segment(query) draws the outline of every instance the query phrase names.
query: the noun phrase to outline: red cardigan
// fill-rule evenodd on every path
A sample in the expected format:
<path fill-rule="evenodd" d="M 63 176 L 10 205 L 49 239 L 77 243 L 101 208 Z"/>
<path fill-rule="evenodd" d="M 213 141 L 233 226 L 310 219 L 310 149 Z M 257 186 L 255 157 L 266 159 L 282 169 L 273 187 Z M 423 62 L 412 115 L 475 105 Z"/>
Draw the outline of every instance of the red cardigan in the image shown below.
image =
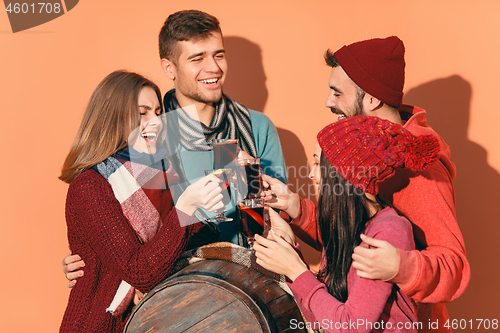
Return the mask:
<path fill-rule="evenodd" d="M 103 177 L 93 170 L 88 170 L 77 177 L 69 186 L 66 204 L 66 218 L 69 244 L 72 252 L 77 253 L 84 259 L 86 265 L 84 269 L 85 278 L 80 280 L 72 289 L 59 332 L 122 332 L 129 313 L 125 312 L 124 316 L 114 317 L 106 312 L 122 279 L 143 292 L 148 292 L 168 275 L 174 263 L 186 246 L 190 235 L 201 227 L 201 223 L 191 224 L 197 220 L 175 209 L 169 190 L 148 190 L 147 195 L 158 210 L 163 222 L 157 233 L 148 243 L 142 244 L 122 212 L 120 204 L 115 198 L 110 185 Z M 179 218 L 183 221 L 189 227 L 180 227 Z"/>
<path fill-rule="evenodd" d="M 449 317 L 443 302 L 450 302 L 462 295 L 468 285 L 471 273 L 466 254 L 464 241 L 456 219 L 454 190 L 452 182 L 457 171 L 450 159 L 450 148 L 444 141 L 426 122 L 425 111 L 420 108 L 402 104 L 400 113 L 405 123 L 404 127 L 415 135 L 432 134 L 440 140 L 441 150 L 440 161 L 431 168 L 423 172 L 415 172 L 405 169 L 399 169 L 394 176 L 380 184 L 380 195 L 403 213 L 413 224 L 414 235 L 417 250 L 409 251 L 400 251 L 400 268 L 398 273 L 390 282 L 396 283 L 402 291 L 420 303 L 418 311 L 418 320 L 427 323 L 429 319 L 434 322 L 439 318 L 440 329 L 432 332 L 451 332 L 442 326 Z M 316 224 L 316 205 L 307 199 L 301 199 L 301 214 L 292 222 L 292 226 L 298 237 L 311 246 L 321 249 L 317 235 Z M 424 324 L 424 329 L 418 332 L 427 332 Z"/>

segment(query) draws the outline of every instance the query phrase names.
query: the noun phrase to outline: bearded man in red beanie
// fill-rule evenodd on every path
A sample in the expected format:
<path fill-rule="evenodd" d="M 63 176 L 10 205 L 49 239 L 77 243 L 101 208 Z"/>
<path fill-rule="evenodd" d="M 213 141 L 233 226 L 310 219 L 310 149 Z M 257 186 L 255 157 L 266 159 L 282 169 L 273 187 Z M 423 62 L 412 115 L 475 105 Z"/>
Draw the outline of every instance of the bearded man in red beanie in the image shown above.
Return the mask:
<path fill-rule="evenodd" d="M 344 46 L 335 52 L 327 51 L 325 56 L 326 64 L 332 68 L 329 79 L 330 92 L 325 105 L 340 118 L 361 115 L 375 116 L 401 125 L 415 136 L 432 135 L 439 139 L 440 147 L 440 159 L 431 169 L 419 172 L 403 169 L 398 170 L 395 176 L 380 184 L 380 194 L 382 198 L 396 207 L 413 223 L 417 251 L 403 251 L 384 241 L 362 236 L 362 240 L 370 245 L 370 249 L 360 246 L 355 249 L 352 259 L 358 275 L 368 279 L 381 279 L 398 285 L 401 290 L 419 303 L 418 320 L 422 324 L 418 332 L 451 332 L 451 328 L 445 326 L 449 317 L 444 304 L 457 298 L 465 291 L 470 279 L 470 267 L 467 260 L 463 238 L 456 219 L 454 187 L 452 183 L 456 173 L 455 165 L 451 162 L 449 145 L 426 123 L 425 111 L 418 107 L 402 104 L 403 90 L 405 75 L 404 44 L 398 37 L 393 36 L 383 39 L 371 39 Z M 269 183 L 275 202 L 269 204 L 287 212 L 292 219 L 291 225 L 296 235 L 309 245 L 319 249 L 316 225 L 316 205 L 308 199 L 304 199 L 293 193 L 283 184 L 265 175 L 264 180 Z M 267 200 L 271 199 L 271 192 L 267 191 Z"/>

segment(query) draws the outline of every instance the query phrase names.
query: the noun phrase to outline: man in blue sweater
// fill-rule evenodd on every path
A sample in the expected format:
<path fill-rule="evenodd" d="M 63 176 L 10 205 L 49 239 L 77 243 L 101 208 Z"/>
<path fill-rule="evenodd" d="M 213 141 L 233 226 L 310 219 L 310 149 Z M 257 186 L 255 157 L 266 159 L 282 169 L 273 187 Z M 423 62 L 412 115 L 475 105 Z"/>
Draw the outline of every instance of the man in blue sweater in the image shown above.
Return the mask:
<path fill-rule="evenodd" d="M 181 183 L 190 184 L 204 175 L 204 170 L 212 169 L 213 154 L 211 148 L 207 143 L 211 139 L 238 139 L 243 156 L 260 158 L 263 173 L 286 183 L 286 167 L 277 131 L 270 119 L 263 113 L 248 109 L 241 104 L 232 100 L 223 93 L 223 86 L 227 73 L 227 64 L 222 33 L 218 19 L 211 15 L 197 10 L 184 10 L 170 15 L 165 22 L 159 34 L 159 43 L 161 66 L 167 77 L 173 81 L 174 87 L 164 95 L 164 101 L 169 136 L 165 142 L 169 149 L 170 158 L 176 167 L 181 170 Z M 69 288 L 75 284 L 77 278 L 83 276 L 84 261 L 76 254 L 64 258 L 63 265 Z M 219 223 L 220 236 L 218 240 L 238 243 L 238 221 Z M 237 218 L 234 196 L 232 202 L 226 206 L 227 216 Z"/>
<path fill-rule="evenodd" d="M 187 10 L 174 13 L 167 18 L 159 34 L 159 47 L 162 68 L 167 77 L 173 81 L 175 87 L 165 94 L 164 103 L 168 118 L 169 136 L 166 142 L 171 152 L 176 152 L 172 159 L 178 166 L 188 183 L 203 176 L 204 170 L 212 169 L 213 154 L 208 143 L 211 139 L 238 139 L 239 146 L 243 152 L 260 160 L 264 173 L 286 182 L 285 164 L 278 135 L 275 127 L 266 115 L 249 109 L 237 102 L 232 100 L 222 92 L 227 70 L 227 65 L 222 33 L 217 18 L 201 11 Z M 221 241 L 237 242 L 236 231 L 237 223 L 223 223 L 218 225 L 221 230 Z M 226 207 L 227 215 L 235 217 L 235 199 Z"/>

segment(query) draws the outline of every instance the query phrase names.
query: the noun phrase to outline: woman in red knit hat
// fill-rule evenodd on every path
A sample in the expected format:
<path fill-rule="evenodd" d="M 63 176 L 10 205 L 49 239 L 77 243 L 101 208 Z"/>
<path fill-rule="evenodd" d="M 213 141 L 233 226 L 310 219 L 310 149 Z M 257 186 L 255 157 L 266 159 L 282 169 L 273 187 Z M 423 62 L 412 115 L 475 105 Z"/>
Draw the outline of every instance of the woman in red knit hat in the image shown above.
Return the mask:
<path fill-rule="evenodd" d="M 75 139 L 63 166 L 60 179 L 70 184 L 66 202 L 66 218 L 69 244 L 72 251 L 78 253 L 85 261 L 85 278 L 72 289 L 60 329 L 61 332 L 122 332 L 132 306 L 134 296 L 142 292 L 148 292 L 169 274 L 174 264 L 187 245 L 190 235 L 200 229 L 201 223 L 191 216 L 197 208 L 211 210 L 222 208 L 222 197 L 217 178 L 212 175 L 203 178 L 187 187 L 174 205 L 169 187 L 179 179 L 167 157 L 166 151 L 159 142 L 165 137 L 164 124 L 159 117 L 163 112 L 160 90 L 154 83 L 136 73 L 117 71 L 110 74 L 100 82 L 91 97 Z"/>
<path fill-rule="evenodd" d="M 439 152 L 439 143 L 433 135 L 416 137 L 399 125 L 376 117 L 354 116 L 343 119 L 324 128 L 318 135 L 318 149 L 315 153 L 315 166 L 310 175 L 320 186 L 320 196 L 318 204 L 318 228 L 323 254 L 321 269 L 317 277 L 311 272 L 291 244 L 295 244 L 295 237 L 288 224 L 271 211 L 273 230 L 268 239 L 256 236 L 255 248 L 258 263 L 267 269 L 286 276 L 292 281 L 289 285 L 308 322 L 304 324 L 290 320 L 291 329 L 303 325 L 313 329 L 323 328 L 328 332 L 385 332 L 416 332 L 422 323 L 417 322 L 415 302 L 405 294 L 394 284 L 379 280 L 370 280 L 359 277 L 352 265 L 352 256 L 354 248 L 362 243 L 362 235 L 384 240 L 399 248 L 409 251 L 415 248 L 411 223 L 378 197 L 378 183 L 394 175 L 396 168 L 408 168 L 414 170 L 425 170 L 438 160 Z"/>

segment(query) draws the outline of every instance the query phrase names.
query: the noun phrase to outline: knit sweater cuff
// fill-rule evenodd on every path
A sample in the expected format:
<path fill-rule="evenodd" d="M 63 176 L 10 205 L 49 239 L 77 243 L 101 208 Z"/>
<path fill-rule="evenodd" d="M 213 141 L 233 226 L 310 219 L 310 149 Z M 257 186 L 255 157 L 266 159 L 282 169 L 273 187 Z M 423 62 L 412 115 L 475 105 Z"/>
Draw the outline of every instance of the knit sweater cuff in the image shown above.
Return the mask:
<path fill-rule="evenodd" d="M 411 292 L 416 281 L 418 277 L 418 257 L 415 250 L 411 251 L 405 251 L 398 249 L 400 257 L 400 264 L 398 273 L 391 279 L 387 281 L 399 285 L 400 289 L 411 297 Z"/>
<path fill-rule="evenodd" d="M 178 209 L 176 209 L 177 216 L 181 227 L 185 227 L 196 223 L 199 222 L 197 218 L 193 216 L 189 215 Z"/>
<path fill-rule="evenodd" d="M 304 301 L 303 305 L 310 311 L 310 304 L 309 304 L 313 294 L 319 289 L 323 288 L 324 284 L 317 279 L 312 272 L 308 270 L 299 275 L 289 286 L 293 292 L 300 300 Z"/>
<path fill-rule="evenodd" d="M 290 223 L 295 221 L 296 224 L 300 224 L 300 222 L 302 218 L 302 211 L 304 207 L 304 199 L 301 197 L 299 197 L 299 204 L 298 215 L 294 218 L 289 221 Z"/>
<path fill-rule="evenodd" d="M 304 242 L 318 251 L 321 251 L 323 247 L 322 246 L 321 241 L 318 236 L 316 218 L 316 210 L 317 206 L 310 200 L 299 197 L 299 201 L 300 207 L 298 216 L 291 221 L 290 224 L 295 234 L 300 240 Z"/>

